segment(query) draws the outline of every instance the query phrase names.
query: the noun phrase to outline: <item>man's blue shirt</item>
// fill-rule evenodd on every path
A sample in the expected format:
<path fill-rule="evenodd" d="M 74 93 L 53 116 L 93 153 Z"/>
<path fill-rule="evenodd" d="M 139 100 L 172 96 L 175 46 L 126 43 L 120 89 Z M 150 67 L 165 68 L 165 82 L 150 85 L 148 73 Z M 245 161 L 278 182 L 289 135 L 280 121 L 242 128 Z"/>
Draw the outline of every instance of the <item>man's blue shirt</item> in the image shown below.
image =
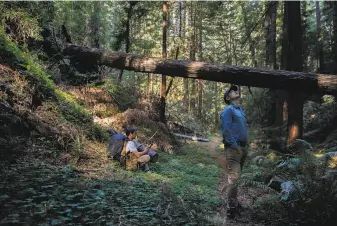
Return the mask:
<path fill-rule="evenodd" d="M 237 106 L 233 104 L 229 104 L 222 112 L 220 116 L 221 124 L 221 129 L 223 138 L 223 142 L 229 144 L 233 148 L 237 149 L 238 147 L 238 141 L 245 143 L 247 143 L 248 139 L 247 128 L 247 122 L 246 117 L 242 108 Z"/>

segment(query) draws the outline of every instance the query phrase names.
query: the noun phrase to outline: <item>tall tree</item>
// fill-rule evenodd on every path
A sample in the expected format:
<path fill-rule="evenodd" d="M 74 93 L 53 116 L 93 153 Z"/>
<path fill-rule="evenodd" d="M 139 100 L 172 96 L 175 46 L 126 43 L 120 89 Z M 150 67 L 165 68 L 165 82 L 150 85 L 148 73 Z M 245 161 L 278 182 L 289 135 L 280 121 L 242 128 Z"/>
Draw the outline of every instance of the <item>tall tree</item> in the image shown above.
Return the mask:
<path fill-rule="evenodd" d="M 337 73 L 337 2 L 335 1 L 333 2 L 331 2 L 333 10 L 333 49 L 333 54 L 335 65 L 334 72 Z"/>
<path fill-rule="evenodd" d="M 320 2 L 318 1 L 316 1 L 315 4 L 316 19 L 317 33 L 317 53 L 319 61 L 319 67 L 318 71 L 320 72 L 324 71 L 324 60 L 323 45 L 322 40 L 321 23 L 321 17 Z"/>
<path fill-rule="evenodd" d="M 179 14 L 178 12 L 179 19 L 178 36 L 178 43 L 176 49 L 175 55 L 175 59 L 177 60 L 179 55 L 182 42 L 182 6 L 183 4 L 181 0 L 179 3 Z M 174 79 L 174 77 L 172 77 L 170 81 L 166 91 L 166 94 L 167 96 L 172 86 Z"/>
<path fill-rule="evenodd" d="M 94 8 L 92 18 L 92 46 L 96 48 L 100 48 L 100 36 L 99 32 L 100 28 L 100 18 L 101 6 L 101 2 L 99 1 L 95 1 L 94 4 Z"/>
<path fill-rule="evenodd" d="M 182 36 L 185 41 L 184 40 L 185 48 L 184 46 L 185 52 L 190 51 L 189 41 L 190 31 L 186 28 L 188 27 L 192 24 L 191 23 L 190 17 L 191 11 L 189 7 L 187 7 L 187 3 L 184 3 L 183 6 L 183 21 L 184 27 L 183 31 Z M 188 112 L 189 110 L 189 100 L 190 96 L 189 89 L 189 79 L 187 78 L 183 78 L 184 91 L 183 102 L 183 108 L 185 112 Z"/>
<path fill-rule="evenodd" d="M 289 2 L 284 2 L 284 26 L 286 27 L 286 31 L 284 35 L 285 41 L 282 47 L 286 53 L 283 57 L 283 62 L 286 70 L 295 71 L 303 71 L 302 42 L 302 34 L 301 15 L 301 11 L 300 2 Z M 294 139 L 301 138 L 303 134 L 303 109 L 304 99 L 301 94 L 295 90 L 289 93 L 288 104 L 288 137 L 287 142 L 289 143 L 293 141 Z"/>
<path fill-rule="evenodd" d="M 162 22 L 162 58 L 167 58 L 167 16 L 168 6 L 167 1 L 163 1 L 162 10 L 163 15 Z M 161 88 L 160 108 L 159 117 L 160 115 L 160 121 L 164 123 L 166 122 L 165 116 L 166 96 L 166 75 L 162 75 Z"/>
<path fill-rule="evenodd" d="M 246 2 L 240 2 L 241 10 L 242 10 L 244 26 L 245 32 L 249 47 L 250 55 L 251 55 L 252 65 L 253 67 L 257 67 L 258 66 L 257 63 L 255 47 L 255 43 L 252 38 L 249 22 L 248 17 L 248 12 L 247 7 L 245 7 Z"/>
<path fill-rule="evenodd" d="M 198 39 L 198 61 L 203 61 L 203 47 L 202 49 L 203 41 L 203 32 L 202 21 L 202 17 L 200 16 L 198 18 Z M 198 88 L 198 118 L 199 116 L 202 120 L 203 97 L 203 84 L 202 80 L 197 80 Z M 200 15 L 200 11 L 199 14 Z"/>
<path fill-rule="evenodd" d="M 276 58 L 276 17 L 278 1 L 272 1 L 267 3 L 266 8 L 267 6 L 267 14 L 265 20 L 265 30 L 266 50 L 266 55 L 265 53 L 266 59 L 266 66 L 269 68 L 273 69 L 277 69 Z"/>
<path fill-rule="evenodd" d="M 191 2 L 191 8 L 190 13 L 192 29 L 191 39 L 190 44 L 190 60 L 195 61 L 196 59 L 196 49 L 197 45 L 196 41 L 197 37 L 196 30 L 196 11 L 195 2 Z M 196 80 L 192 80 L 190 81 L 191 85 L 190 100 L 189 106 L 190 110 L 195 112 L 196 110 Z"/>
<path fill-rule="evenodd" d="M 130 36 L 130 29 L 132 17 L 133 10 L 136 5 L 139 2 L 134 1 L 130 1 L 128 4 L 128 7 L 125 8 L 127 13 L 127 19 L 125 23 L 125 30 L 121 38 L 125 40 L 125 51 L 127 54 L 130 50 L 130 43 L 131 45 Z M 119 76 L 119 81 L 123 80 L 122 79 L 124 70 L 121 70 Z"/>
<path fill-rule="evenodd" d="M 214 100 L 213 98 L 214 106 L 214 111 L 215 109 L 214 116 L 214 120 L 215 126 L 218 126 L 219 124 L 219 118 L 220 120 L 219 114 L 219 110 L 218 95 L 218 85 L 215 81 L 214 83 Z"/>
<path fill-rule="evenodd" d="M 307 1 L 301 1 L 301 11 L 302 27 L 301 25 L 302 31 L 302 56 L 303 66 L 302 71 L 308 71 L 308 65 L 309 51 L 309 43 L 310 39 L 309 34 L 310 24 L 308 12 L 308 6 Z"/>
<path fill-rule="evenodd" d="M 265 63 L 266 67 L 274 70 L 278 68 L 276 58 L 276 22 L 278 1 L 270 1 L 266 3 L 266 15 L 264 27 L 264 32 L 266 44 L 265 47 L 266 52 L 265 53 Z M 282 117 L 283 108 L 282 107 L 284 102 L 281 98 L 280 91 L 270 89 L 269 92 L 271 96 L 271 106 L 268 119 L 268 124 L 271 125 L 273 124 L 277 126 L 281 126 L 283 122 Z"/>

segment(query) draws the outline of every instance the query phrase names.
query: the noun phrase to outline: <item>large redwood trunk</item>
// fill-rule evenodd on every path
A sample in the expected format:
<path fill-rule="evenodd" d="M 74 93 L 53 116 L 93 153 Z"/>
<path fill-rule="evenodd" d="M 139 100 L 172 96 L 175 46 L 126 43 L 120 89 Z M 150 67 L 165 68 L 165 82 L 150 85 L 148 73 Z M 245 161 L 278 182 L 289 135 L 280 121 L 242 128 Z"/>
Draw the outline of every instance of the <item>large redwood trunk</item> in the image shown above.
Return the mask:
<path fill-rule="evenodd" d="M 168 4 L 167 6 L 167 1 L 163 1 L 162 10 L 163 15 L 162 28 L 162 33 L 163 31 L 162 38 L 163 38 L 162 43 L 162 57 L 165 59 L 167 56 L 167 10 Z M 166 100 L 166 74 L 162 74 L 161 88 L 160 103 L 160 109 L 159 113 L 160 121 L 164 123 L 166 122 L 165 114 Z"/>
<path fill-rule="evenodd" d="M 316 13 L 316 17 L 317 35 L 317 54 L 319 58 L 319 72 L 323 72 L 324 70 L 324 59 L 323 44 L 321 35 L 321 16 L 320 3 L 318 0 L 315 4 L 316 8 L 315 9 Z"/>
<path fill-rule="evenodd" d="M 288 44 L 282 47 L 287 49 L 287 54 L 285 59 L 286 63 L 286 69 L 294 71 L 303 71 L 302 33 L 301 16 L 301 11 L 300 2 L 285 2 L 285 17 L 287 17 L 287 28 Z M 295 88 L 289 93 L 288 106 L 288 135 L 287 144 L 291 143 L 295 139 L 302 138 L 303 132 L 303 106 L 305 98 L 303 96 L 303 92 Z"/>
<path fill-rule="evenodd" d="M 332 50 L 333 48 L 333 53 L 335 61 L 335 64 L 334 73 L 337 73 L 337 2 L 335 1 L 330 4 L 332 4 L 333 12 L 333 45 Z"/>
<path fill-rule="evenodd" d="M 303 72 L 285 71 L 277 71 L 266 69 L 218 64 L 213 64 L 201 62 L 182 60 L 176 60 L 148 57 L 124 53 L 92 48 L 71 44 L 67 44 L 64 49 L 63 53 L 74 58 L 80 63 L 86 65 L 104 65 L 115 68 L 135 71 L 140 72 L 159 74 L 170 74 L 171 76 L 178 77 L 198 79 L 227 83 L 231 83 L 239 85 L 288 90 L 296 90 L 300 92 L 306 92 L 311 93 L 316 92 L 320 92 L 328 94 L 337 94 L 337 76 L 333 75 L 307 73 Z"/>

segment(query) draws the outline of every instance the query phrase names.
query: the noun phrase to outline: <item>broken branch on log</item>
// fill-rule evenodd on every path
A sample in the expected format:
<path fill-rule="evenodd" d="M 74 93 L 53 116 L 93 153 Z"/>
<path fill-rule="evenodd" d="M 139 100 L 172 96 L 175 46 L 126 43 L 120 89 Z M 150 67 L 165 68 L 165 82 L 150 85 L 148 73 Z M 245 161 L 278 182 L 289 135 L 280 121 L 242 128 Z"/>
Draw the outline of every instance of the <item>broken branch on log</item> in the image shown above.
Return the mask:
<path fill-rule="evenodd" d="M 283 71 L 279 71 L 266 69 L 218 64 L 212 64 L 204 62 L 189 61 L 183 60 L 174 60 L 150 57 L 111 51 L 109 51 L 71 44 L 66 44 L 63 53 L 75 59 L 85 65 L 105 65 L 115 68 L 141 72 L 169 75 L 175 77 L 179 77 L 200 79 L 228 83 L 247 86 L 288 90 L 294 90 L 310 93 L 320 92 L 327 94 L 337 94 L 337 75 L 316 74 L 303 72 Z"/>

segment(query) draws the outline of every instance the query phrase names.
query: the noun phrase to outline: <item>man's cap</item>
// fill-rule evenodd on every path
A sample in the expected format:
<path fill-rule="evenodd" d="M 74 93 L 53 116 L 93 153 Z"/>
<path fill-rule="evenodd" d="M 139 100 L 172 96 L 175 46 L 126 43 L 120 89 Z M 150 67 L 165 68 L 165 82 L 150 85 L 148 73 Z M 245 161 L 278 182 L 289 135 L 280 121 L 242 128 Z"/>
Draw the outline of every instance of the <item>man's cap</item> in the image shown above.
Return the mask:
<path fill-rule="evenodd" d="M 231 85 L 229 89 L 226 91 L 225 90 L 224 96 L 224 100 L 228 105 L 228 101 L 226 99 L 229 94 L 232 90 L 235 91 L 239 90 L 237 89 L 239 88 L 235 85 Z"/>

